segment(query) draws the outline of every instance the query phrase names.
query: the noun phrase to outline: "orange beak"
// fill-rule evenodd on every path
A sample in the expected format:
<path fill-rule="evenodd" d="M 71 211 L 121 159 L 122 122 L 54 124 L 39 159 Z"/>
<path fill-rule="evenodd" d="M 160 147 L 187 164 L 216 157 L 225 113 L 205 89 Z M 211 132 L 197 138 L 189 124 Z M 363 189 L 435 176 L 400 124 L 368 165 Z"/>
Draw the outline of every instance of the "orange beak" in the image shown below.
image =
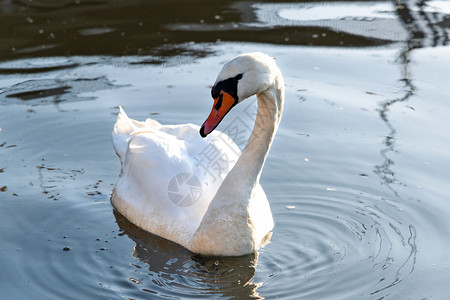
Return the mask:
<path fill-rule="evenodd" d="M 219 97 L 214 99 L 214 105 L 211 112 L 206 120 L 203 124 L 200 130 L 200 136 L 205 137 L 213 131 L 218 125 L 224 117 L 231 109 L 236 103 L 236 101 L 231 95 L 227 93 L 222 90 L 220 93 Z"/>

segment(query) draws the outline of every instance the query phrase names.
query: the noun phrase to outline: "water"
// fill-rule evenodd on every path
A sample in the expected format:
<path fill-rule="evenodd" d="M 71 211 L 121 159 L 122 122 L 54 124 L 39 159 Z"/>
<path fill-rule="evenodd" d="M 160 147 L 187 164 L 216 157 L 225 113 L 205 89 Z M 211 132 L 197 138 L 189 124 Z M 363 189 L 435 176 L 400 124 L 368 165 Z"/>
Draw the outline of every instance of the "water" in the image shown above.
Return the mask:
<path fill-rule="evenodd" d="M 240 298 L 295 299 L 446 299 L 449 292 L 450 264 L 448 253 L 450 231 L 448 185 L 450 139 L 447 130 L 450 111 L 447 72 L 450 68 L 448 41 L 449 5 L 444 1 L 427 1 L 424 7 L 407 0 L 396 6 L 390 2 L 330 2 L 280 3 L 214 2 L 100 1 L 80 2 L 16 1 L 2 4 L 0 59 L 0 299 L 120 299 Z M 110 135 L 120 104 L 135 119 L 153 118 L 162 123 L 203 123 L 212 105 L 209 89 L 224 62 L 239 53 L 260 50 L 276 57 L 286 82 L 285 112 L 261 180 L 271 204 L 276 226 L 270 243 L 256 254 L 236 258 L 199 257 L 176 245 L 140 230 L 112 210 L 109 199 L 121 166 L 112 148 Z M 251 127 L 254 101 L 249 100 L 234 109 L 220 125 L 219 130 L 238 120 Z"/>

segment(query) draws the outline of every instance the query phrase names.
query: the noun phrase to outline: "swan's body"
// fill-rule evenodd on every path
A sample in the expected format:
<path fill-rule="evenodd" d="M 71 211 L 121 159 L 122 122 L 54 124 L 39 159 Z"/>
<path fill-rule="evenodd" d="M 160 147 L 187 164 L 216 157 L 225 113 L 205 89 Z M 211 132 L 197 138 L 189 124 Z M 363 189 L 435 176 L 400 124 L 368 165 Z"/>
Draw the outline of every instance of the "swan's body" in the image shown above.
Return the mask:
<path fill-rule="evenodd" d="M 284 94 L 281 74 L 273 59 L 262 53 L 252 53 L 239 56 L 226 63 L 217 79 L 212 91 L 215 103 L 210 115 L 201 128 L 192 124 L 164 126 L 148 118 L 144 123 L 129 119 L 121 108 L 113 134 L 113 143 L 122 165 L 122 172 L 111 199 L 115 208 L 131 222 L 143 229 L 180 244 L 193 252 L 208 255 L 243 255 L 256 251 L 273 228 L 273 221 L 268 200 L 259 182 L 260 174 L 281 116 Z M 255 125 L 246 147 L 241 154 L 234 142 L 224 134 L 213 130 L 232 107 L 246 98 L 257 93 L 258 109 Z"/>

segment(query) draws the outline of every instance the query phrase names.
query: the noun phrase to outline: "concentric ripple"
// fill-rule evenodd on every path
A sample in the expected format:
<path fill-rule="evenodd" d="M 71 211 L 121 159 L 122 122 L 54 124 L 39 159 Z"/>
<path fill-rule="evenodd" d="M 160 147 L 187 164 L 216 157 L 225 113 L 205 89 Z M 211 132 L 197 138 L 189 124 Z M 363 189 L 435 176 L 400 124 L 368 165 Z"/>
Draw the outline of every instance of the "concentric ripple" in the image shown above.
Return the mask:
<path fill-rule="evenodd" d="M 115 241 L 114 246 L 132 251 L 130 258 L 116 252 L 124 261 L 108 262 L 114 270 L 100 283 L 102 287 L 126 297 L 139 298 L 146 294 L 151 294 L 155 297 L 184 298 L 260 298 L 313 299 L 323 297 L 325 288 L 327 295 L 335 295 L 335 299 L 347 299 L 354 297 L 381 299 L 391 293 L 391 288 L 401 283 L 414 270 L 416 257 L 416 232 L 414 226 L 400 220 L 395 202 L 387 201 L 384 195 L 376 195 L 368 191 L 346 188 L 335 190 L 318 191 L 318 186 L 305 186 L 303 190 L 310 191 L 299 195 L 283 195 L 272 201 L 284 205 L 287 200 L 293 205 L 278 206 L 275 213 L 276 227 L 271 243 L 256 254 L 240 257 L 206 257 L 195 255 L 178 245 L 137 228 L 114 210 L 114 215 L 121 232 L 117 235 L 123 238 L 129 238 L 130 246 L 123 241 Z"/>
<path fill-rule="evenodd" d="M 381 298 L 390 293 L 389 288 L 398 284 L 414 270 L 416 251 L 416 232 L 413 225 L 399 221 L 398 215 L 399 209 L 382 196 L 373 194 L 369 191 L 360 191 L 349 188 L 324 190 L 316 186 L 302 187 L 302 195 L 285 195 L 281 196 L 297 206 L 285 205 L 289 209 L 279 210 L 275 217 L 278 222 L 271 244 L 265 249 L 260 261 L 261 271 L 256 279 L 264 282 L 268 287 L 283 283 L 283 291 L 263 287 L 260 292 L 266 297 L 271 298 L 276 296 L 295 299 L 311 297 L 313 299 L 323 296 L 325 286 L 329 295 L 335 295 L 337 299 L 346 299 L 359 296 Z M 277 244 L 278 251 L 271 251 L 273 244 Z M 349 291 L 349 281 L 353 288 Z M 285 281 L 286 276 L 292 280 Z M 284 199 L 278 199 L 281 203 Z"/>

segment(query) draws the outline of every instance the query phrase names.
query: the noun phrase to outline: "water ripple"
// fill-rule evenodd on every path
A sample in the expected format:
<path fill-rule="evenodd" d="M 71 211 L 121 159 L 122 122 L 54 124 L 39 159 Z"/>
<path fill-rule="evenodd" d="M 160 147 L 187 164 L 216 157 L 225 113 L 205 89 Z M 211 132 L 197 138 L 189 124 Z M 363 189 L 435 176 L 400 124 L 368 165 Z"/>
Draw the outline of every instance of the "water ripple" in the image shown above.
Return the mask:
<path fill-rule="evenodd" d="M 35 59 L 28 59 L 9 61 L 4 62 L 0 63 L 0 74 L 30 74 L 48 72 L 57 71 L 67 69 L 72 69 L 78 67 L 80 64 L 77 62 L 69 59 L 61 58 L 57 58 Z"/>
<path fill-rule="evenodd" d="M 187 297 L 195 299 L 212 295 L 227 297 L 234 296 L 259 298 L 256 291 L 258 284 L 253 282 L 253 277 L 256 271 L 256 266 L 259 254 L 253 254 L 241 257 L 207 257 L 193 254 L 181 246 L 141 230 L 129 222 L 118 213 L 114 212 L 117 223 L 122 231 L 121 235 L 126 235 L 136 243 L 132 255 L 138 260 L 133 263 L 134 268 L 133 273 L 138 280 L 132 280 L 140 291 L 183 299 Z M 129 291 L 123 293 L 130 297 Z M 189 290 L 189 296 L 186 295 Z"/>
<path fill-rule="evenodd" d="M 284 294 L 277 290 L 262 287 L 260 292 L 266 297 L 271 298 L 277 296 L 296 298 L 320 297 L 326 288 L 328 294 L 335 294 L 337 299 L 346 299 L 349 295 L 363 295 L 381 298 L 389 293 L 389 289 L 401 282 L 413 272 L 416 261 L 416 231 L 413 225 L 402 222 L 398 215 L 399 209 L 384 200 L 386 195 L 382 196 L 346 188 L 333 191 L 318 192 L 313 186 L 304 188 L 301 195 L 288 195 L 285 199 L 296 204 L 295 208 L 279 210 L 275 217 L 277 223 L 272 243 L 264 249 L 259 264 L 264 266 L 256 277 L 271 286 L 277 286 L 283 283 Z M 278 251 L 269 251 L 273 244 L 277 244 Z M 352 282 L 353 290 L 348 291 L 348 282 Z M 282 198 L 272 202 L 283 202 Z M 292 279 L 286 281 L 286 276 Z M 283 228 L 282 232 L 276 228 Z"/>

